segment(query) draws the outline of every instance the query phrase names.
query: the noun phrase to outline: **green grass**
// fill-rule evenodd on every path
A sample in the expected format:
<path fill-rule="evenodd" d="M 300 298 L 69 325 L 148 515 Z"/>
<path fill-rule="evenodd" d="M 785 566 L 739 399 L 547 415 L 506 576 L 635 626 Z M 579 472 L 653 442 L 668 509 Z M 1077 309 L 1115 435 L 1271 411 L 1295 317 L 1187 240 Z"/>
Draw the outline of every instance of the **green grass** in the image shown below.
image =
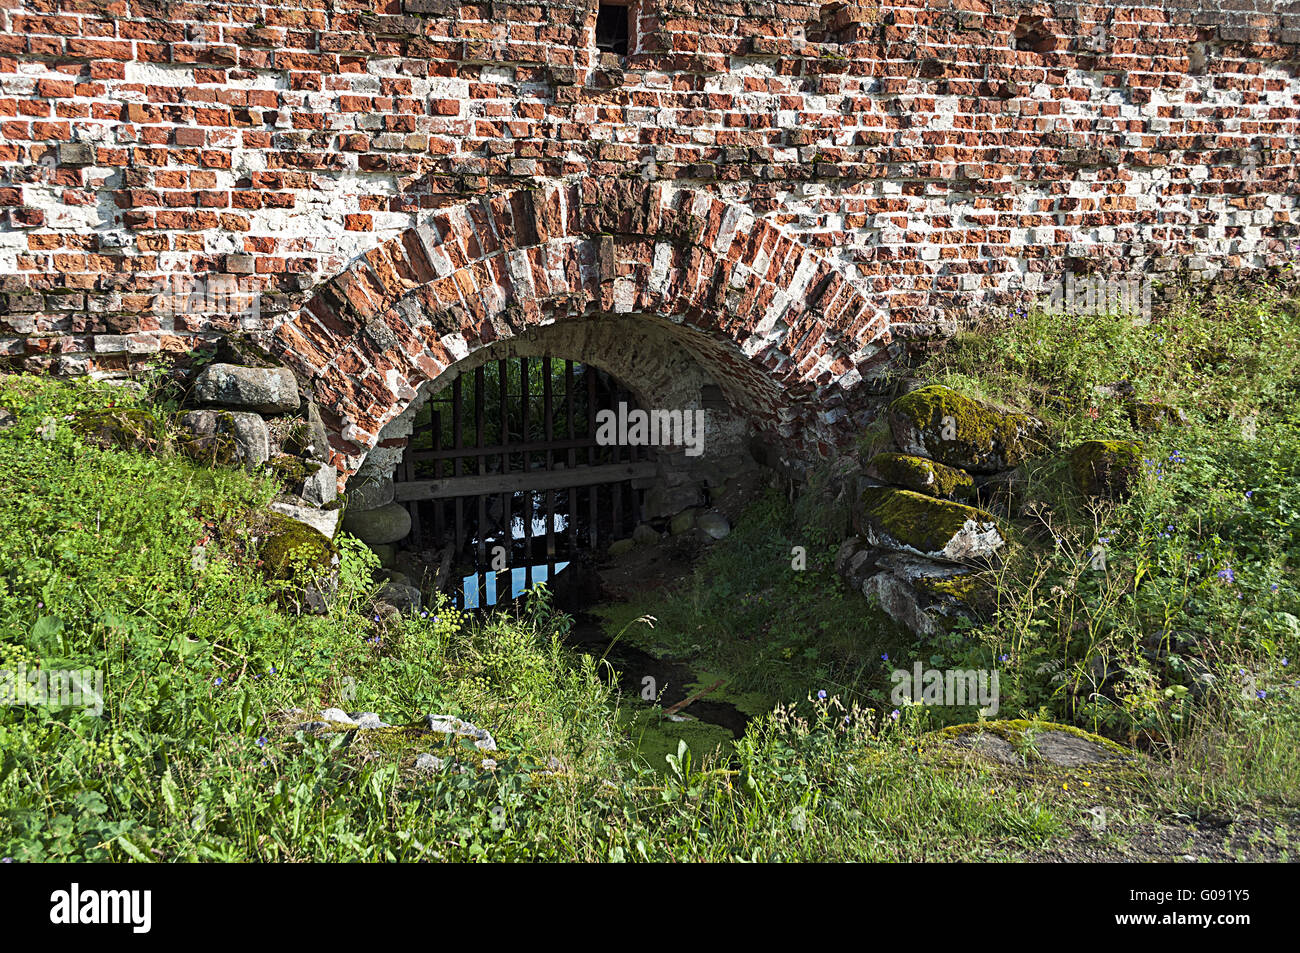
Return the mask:
<path fill-rule="evenodd" d="M 1076 495 L 1055 452 L 1032 463 L 1014 549 L 1002 571 L 999 614 L 988 625 L 924 643 L 905 634 L 835 580 L 828 561 L 844 530 L 844 504 L 830 484 L 815 484 L 795 505 L 765 497 L 674 593 L 608 611 L 610 629 L 690 665 L 703 682 L 727 675 L 724 697 L 755 712 L 777 702 L 723 758 L 685 746 L 637 759 L 630 736 L 642 709 L 617 696 L 599 662 L 564 646 L 569 620 L 539 595 L 515 610 L 466 620 L 441 603 L 425 616 L 379 622 L 367 608 L 376 560 L 362 545 L 342 537 L 339 596 L 326 616 L 296 615 L 290 583 L 267 579 L 257 560 L 260 513 L 277 488 L 270 476 L 200 466 L 174 453 L 98 449 L 70 426 L 77 411 L 141 405 L 130 389 L 17 376 L 0 377 L 0 403 L 19 419 L 0 439 L 0 668 L 99 669 L 105 681 L 103 717 L 46 705 L 0 707 L 0 856 L 23 860 L 664 860 L 979 859 L 1033 856 L 1086 829 L 1089 808 L 1114 804 L 1144 823 L 1170 810 L 1294 811 L 1300 783 L 1300 718 L 1295 681 L 1300 602 L 1295 569 L 1300 552 L 1300 332 L 1294 303 L 1266 291 L 1185 307 L 1148 328 L 1124 318 L 1017 316 L 964 335 L 917 370 L 923 377 L 1043 418 L 1057 449 L 1089 437 L 1140 437 L 1152 463 L 1129 502 L 1091 507 Z M 887 671 L 917 658 L 929 666 L 1002 669 L 1002 716 L 1063 720 L 1142 747 L 1152 755 L 1107 784 L 932 755 L 921 735 L 952 716 L 910 707 L 891 718 Z M 311 714 L 327 706 L 376 711 L 396 723 L 443 711 L 491 729 L 502 750 L 496 770 L 412 772 L 413 747 L 296 733 L 291 708 Z M 1138 435 L 1121 401 L 1093 389 L 1127 378 L 1141 396 L 1182 407 L 1189 425 Z M 1213 673 L 1216 687 L 1193 692 L 1193 672 Z M 1105 569 L 1093 569 L 1093 546 L 1104 538 Z M 793 546 L 806 547 L 807 569 L 793 569 Z M 628 623 L 645 612 L 657 618 L 654 629 Z"/>

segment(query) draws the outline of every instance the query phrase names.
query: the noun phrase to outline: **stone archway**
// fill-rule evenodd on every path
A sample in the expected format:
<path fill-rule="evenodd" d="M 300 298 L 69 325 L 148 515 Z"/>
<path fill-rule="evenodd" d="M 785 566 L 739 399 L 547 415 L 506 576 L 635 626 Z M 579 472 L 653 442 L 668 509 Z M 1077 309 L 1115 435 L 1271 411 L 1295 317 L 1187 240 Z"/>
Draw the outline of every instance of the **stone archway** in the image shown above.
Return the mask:
<path fill-rule="evenodd" d="M 824 454 L 854 429 L 847 401 L 866 365 L 884 357 L 888 320 L 829 258 L 741 206 L 704 191 L 625 179 L 591 180 L 476 199 L 435 213 L 427 222 L 377 246 L 319 289 L 293 320 L 276 329 L 272 348 L 308 382 L 322 410 L 341 480 L 356 472 L 386 426 L 400 415 L 427 384 L 479 349 L 554 321 L 598 315 L 645 315 L 676 328 L 677 336 L 752 421 L 796 455 Z"/>

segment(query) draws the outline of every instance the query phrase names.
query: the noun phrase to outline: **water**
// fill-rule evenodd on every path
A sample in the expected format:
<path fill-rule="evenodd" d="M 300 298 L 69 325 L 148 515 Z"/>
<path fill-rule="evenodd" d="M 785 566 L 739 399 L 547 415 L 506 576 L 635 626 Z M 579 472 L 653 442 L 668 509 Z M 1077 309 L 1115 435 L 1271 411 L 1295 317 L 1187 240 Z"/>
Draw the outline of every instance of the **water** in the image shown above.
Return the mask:
<path fill-rule="evenodd" d="M 528 590 L 528 570 L 522 566 L 501 573 L 490 571 L 464 576 L 462 580 L 463 598 L 462 607 L 467 610 L 493 606 L 500 602 L 509 602 Z M 551 572 L 546 564 L 531 566 L 532 584 L 547 582 Z M 509 574 L 509 594 L 498 591 L 498 576 Z M 555 563 L 554 572 L 556 576 L 570 564 L 566 561 Z M 480 592 L 483 600 L 480 606 Z"/>

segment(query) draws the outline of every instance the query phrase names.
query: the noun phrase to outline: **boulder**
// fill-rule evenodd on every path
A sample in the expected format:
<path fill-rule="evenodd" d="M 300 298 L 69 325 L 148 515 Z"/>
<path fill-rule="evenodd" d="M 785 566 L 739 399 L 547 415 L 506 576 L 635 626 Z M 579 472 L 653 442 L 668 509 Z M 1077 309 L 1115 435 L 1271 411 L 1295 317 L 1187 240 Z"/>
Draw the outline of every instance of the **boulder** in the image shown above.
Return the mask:
<path fill-rule="evenodd" d="M 860 585 L 862 595 L 875 599 L 890 617 L 917 635 L 930 636 L 950 630 L 958 619 L 975 620 L 988 608 L 988 587 L 978 575 L 963 568 L 900 553 L 884 553 L 874 557 L 872 569 Z"/>
<path fill-rule="evenodd" d="M 696 527 L 713 539 L 718 540 L 725 538 L 730 533 L 731 527 L 729 522 L 723 514 L 715 512 L 706 512 L 698 517 L 696 521 Z"/>
<path fill-rule="evenodd" d="M 1120 500 L 1128 496 L 1137 482 L 1140 472 L 1142 445 L 1136 441 L 1118 440 L 1088 440 L 1071 449 L 1068 458 L 1069 469 L 1077 487 L 1087 497 Z"/>
<path fill-rule="evenodd" d="M 974 483 L 973 478 L 964 471 L 923 457 L 898 453 L 880 453 L 871 458 L 866 471 L 867 475 L 877 480 L 931 496 L 946 498 L 965 498 L 971 493 Z"/>
<path fill-rule="evenodd" d="M 259 467 L 269 460 L 271 445 L 269 430 L 263 418 L 255 413 L 212 410 L 197 410 L 183 414 L 179 423 L 193 436 L 183 443 L 183 452 L 194 459 L 213 464 L 232 464 L 238 462 L 250 467 Z"/>
<path fill-rule="evenodd" d="M 967 505 L 939 499 L 912 491 L 886 487 L 868 487 L 862 494 L 861 509 L 856 518 L 857 529 L 870 545 L 944 561 L 961 562 L 991 558 L 1006 543 L 996 519 L 985 511 Z"/>
<path fill-rule="evenodd" d="M 204 368 L 195 380 L 193 393 L 197 402 L 239 408 L 260 413 L 293 413 L 299 409 L 299 395 L 296 381 L 291 371 L 283 367 L 254 367 L 229 364 L 213 364 Z"/>
<path fill-rule="evenodd" d="M 391 477 L 375 475 L 364 477 L 358 475 L 348 483 L 346 492 L 348 510 L 353 511 L 373 510 L 391 504 L 395 498 L 395 483 Z"/>
<path fill-rule="evenodd" d="M 354 511 L 349 506 L 343 521 L 343 529 L 369 545 L 373 546 L 396 542 L 406 537 L 411 531 L 411 517 L 405 506 L 398 503 L 390 503 L 373 509 Z"/>
<path fill-rule="evenodd" d="M 332 539 L 337 531 L 340 514 L 339 510 L 326 510 L 298 505 L 283 501 L 274 501 L 268 505 L 272 511 L 286 516 L 314 529 L 326 537 Z"/>
<path fill-rule="evenodd" d="M 992 473 L 1012 468 L 1028 460 L 1035 423 L 1028 415 L 997 411 L 942 385 L 930 385 L 899 397 L 890 406 L 888 416 L 891 431 L 898 447 L 907 455 L 927 457 L 952 467 L 979 473 Z"/>
<path fill-rule="evenodd" d="M 1148 432 L 1158 432 L 1168 425 L 1184 426 L 1187 422 L 1187 416 L 1181 409 L 1165 403 L 1150 401 L 1134 401 L 1129 407 L 1129 416 L 1135 429 Z"/>
<path fill-rule="evenodd" d="M 399 614 L 403 614 L 419 611 L 422 605 L 422 594 L 416 587 L 396 581 L 388 581 L 380 588 L 375 597 L 375 609 L 388 608 Z"/>
<path fill-rule="evenodd" d="M 301 495 L 310 504 L 317 506 L 324 506 L 333 502 L 337 497 L 337 470 L 333 465 L 323 464 L 305 479 Z"/>
<path fill-rule="evenodd" d="M 647 523 L 640 523 L 634 528 L 631 539 L 638 545 L 652 545 L 656 543 L 660 540 L 660 533 Z"/>
<path fill-rule="evenodd" d="M 303 522 L 282 513 L 271 511 L 260 547 L 260 557 L 265 571 L 271 578 L 286 580 L 301 576 L 316 577 L 332 573 L 338 558 L 338 551 L 329 537 Z"/>

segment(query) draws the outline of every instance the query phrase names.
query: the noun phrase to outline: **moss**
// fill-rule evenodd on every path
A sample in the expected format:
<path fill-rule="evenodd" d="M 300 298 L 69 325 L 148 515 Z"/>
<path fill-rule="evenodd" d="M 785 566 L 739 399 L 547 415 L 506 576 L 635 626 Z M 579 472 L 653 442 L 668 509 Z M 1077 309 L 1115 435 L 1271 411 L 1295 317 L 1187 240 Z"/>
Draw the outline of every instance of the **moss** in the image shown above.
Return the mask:
<path fill-rule="evenodd" d="M 902 487 L 906 489 L 936 497 L 965 498 L 973 488 L 974 482 L 972 477 L 964 471 L 923 457 L 898 453 L 878 453 L 868 463 L 868 473 L 876 478 Z"/>
<path fill-rule="evenodd" d="M 1113 753 L 1132 758 L 1132 751 L 1107 738 L 1070 725 L 1020 719 L 1007 719 L 978 722 L 949 726 L 928 734 L 923 741 L 951 741 L 969 734 L 990 733 L 1020 747 L 1032 741 L 1033 735 L 1051 732 L 1064 733 L 1093 743 Z"/>
<path fill-rule="evenodd" d="M 265 571 L 275 579 L 292 579 L 300 573 L 318 575 L 330 572 L 338 551 L 332 541 L 311 527 L 278 513 L 269 513 L 260 553 Z"/>
<path fill-rule="evenodd" d="M 968 609 L 982 616 L 988 616 L 996 606 L 997 586 L 982 573 L 963 573 L 948 577 L 920 577 L 913 582 L 917 589 L 954 606 Z"/>
<path fill-rule="evenodd" d="M 128 408 L 115 408 L 102 410 L 85 410 L 77 412 L 70 424 L 72 429 L 90 442 L 106 449 L 133 449 L 153 451 L 165 446 L 167 442 L 166 429 L 162 419 L 147 410 Z"/>
<path fill-rule="evenodd" d="M 971 506 L 935 498 L 911 491 L 887 487 L 870 487 L 863 491 L 860 530 L 866 533 L 869 527 L 923 553 L 941 552 L 970 519 L 980 523 L 997 525 L 997 520 L 991 514 Z"/>
<path fill-rule="evenodd" d="M 311 430 L 305 422 L 298 421 L 292 424 L 281 441 L 281 445 L 287 453 L 299 456 L 306 456 L 309 448 L 312 444 Z"/>
<path fill-rule="evenodd" d="M 1089 440 L 1080 444 L 1070 451 L 1068 459 L 1069 468 L 1076 486 L 1085 496 L 1121 499 L 1130 493 L 1138 477 L 1142 450 L 1142 445 L 1136 441 L 1116 440 Z"/>
<path fill-rule="evenodd" d="M 1026 461 L 1031 454 L 1033 422 L 1026 414 L 998 412 L 943 385 L 931 385 L 899 397 L 890 406 L 891 429 L 903 451 L 921 453 L 952 466 L 983 472 L 994 472 L 1012 468 Z"/>
<path fill-rule="evenodd" d="M 639 757 L 658 770 L 667 771 L 666 755 L 677 755 L 679 741 L 685 741 L 690 751 L 693 762 L 697 764 L 719 750 L 726 754 L 734 750 L 734 736 L 725 727 L 708 722 L 692 719 L 674 721 L 664 716 L 659 708 L 646 708 L 630 713 L 621 714 Z"/>
<path fill-rule="evenodd" d="M 301 488 L 308 478 L 317 472 L 320 468 L 320 464 L 303 460 L 297 457 L 286 455 L 281 455 L 272 460 L 269 465 L 273 475 L 280 484 L 287 488 L 293 487 Z"/>

